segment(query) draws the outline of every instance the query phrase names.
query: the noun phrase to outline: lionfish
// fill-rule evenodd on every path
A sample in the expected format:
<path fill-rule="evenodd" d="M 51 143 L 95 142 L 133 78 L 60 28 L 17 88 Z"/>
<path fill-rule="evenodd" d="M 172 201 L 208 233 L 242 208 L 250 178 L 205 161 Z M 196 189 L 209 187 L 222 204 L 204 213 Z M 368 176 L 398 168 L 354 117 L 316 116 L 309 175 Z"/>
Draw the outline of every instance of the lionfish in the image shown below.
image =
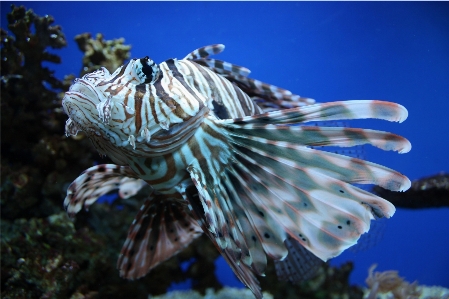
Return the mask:
<path fill-rule="evenodd" d="M 108 155 L 115 164 L 97 165 L 85 171 L 69 186 L 64 206 L 71 217 L 82 208 L 87 208 L 101 196 L 123 182 L 140 189 L 139 180 L 149 184 L 152 190 L 131 225 L 117 263 L 121 276 L 128 279 L 141 278 L 157 265 L 182 250 L 203 232 L 210 238 L 239 279 L 252 290 L 256 298 L 263 298 L 256 275 L 264 275 L 268 257 L 274 258 L 279 278 L 294 280 L 303 278 L 314 265 L 314 259 L 326 261 L 355 244 L 361 235 L 369 230 L 371 219 L 393 216 L 395 209 L 391 203 L 352 184 L 375 184 L 394 191 L 404 191 L 411 186 L 407 177 L 389 168 L 356 158 L 320 150 L 316 147 L 327 146 L 348 147 L 369 144 L 384 150 L 393 150 L 403 154 L 412 148 L 407 139 L 391 133 L 368 129 L 304 125 L 308 122 L 374 118 L 400 122 L 407 118 L 408 111 L 400 104 L 374 100 L 356 100 L 315 104 L 314 100 L 293 94 L 289 91 L 248 77 L 249 69 L 208 57 L 223 51 L 224 45 L 218 44 L 197 49 L 181 60 L 170 59 L 158 64 L 148 57 L 131 60 L 111 73 L 105 67 L 77 79 L 66 93 L 62 105 L 69 118 L 66 124 L 66 135 L 76 135 L 78 131 L 84 131 L 101 155 Z"/>

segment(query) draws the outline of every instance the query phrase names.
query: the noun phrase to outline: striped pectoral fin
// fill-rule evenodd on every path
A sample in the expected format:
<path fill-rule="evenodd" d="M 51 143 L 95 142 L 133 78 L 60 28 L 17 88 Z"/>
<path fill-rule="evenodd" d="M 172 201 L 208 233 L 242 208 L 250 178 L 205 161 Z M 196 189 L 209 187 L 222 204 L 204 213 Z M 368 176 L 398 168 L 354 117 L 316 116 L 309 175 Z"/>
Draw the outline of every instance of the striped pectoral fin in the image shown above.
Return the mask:
<path fill-rule="evenodd" d="M 353 100 L 349 101 L 341 101 L 318 104 L 311 105 L 278 111 L 269 112 L 252 116 L 248 116 L 241 118 L 228 120 L 221 121 L 226 124 L 296 124 L 314 121 L 344 120 L 372 118 L 398 122 L 404 121 L 408 115 L 406 108 L 399 104 L 390 102 L 373 100 Z"/>
<path fill-rule="evenodd" d="M 196 220 L 186 212 L 186 204 L 177 199 L 173 199 L 160 194 L 154 194 L 146 200 L 129 229 L 127 238 L 122 248 L 117 264 L 121 276 L 128 279 L 136 279 L 145 275 L 154 267 L 173 256 L 190 244 L 193 240 L 201 235 L 202 231 Z"/>
<path fill-rule="evenodd" d="M 74 180 L 68 188 L 66 197 L 64 201 L 64 207 L 68 214 L 72 216 L 80 211 L 83 207 L 87 209 L 100 197 L 114 190 L 121 188 L 124 178 L 130 178 L 134 180 L 138 180 L 137 176 L 129 167 L 112 164 L 100 164 L 92 167 L 84 171 L 78 178 Z M 131 190 L 136 193 L 139 190 Z"/>
<path fill-rule="evenodd" d="M 213 238 L 214 243 L 231 258 L 237 262 L 243 261 L 249 264 L 251 263 L 244 258 L 251 256 L 243 238 L 237 218 L 235 217 L 234 210 L 233 200 L 221 184 L 213 184 L 217 181 L 209 173 L 202 172 L 207 169 L 207 163 L 202 163 L 197 161 L 197 166 L 190 165 L 188 170 L 197 189 L 200 201 L 200 204 L 196 204 L 197 208 L 196 211 L 199 217 L 203 218 L 205 227 Z"/>
<path fill-rule="evenodd" d="M 410 181 L 404 176 L 388 168 L 369 162 L 309 148 L 301 145 L 302 141 L 312 140 L 318 137 L 294 129 L 290 130 L 285 127 L 278 130 L 265 131 L 260 123 L 255 122 L 255 131 L 251 131 L 250 125 L 245 122 L 240 123 L 234 120 L 231 126 L 227 127 L 234 155 L 233 171 L 228 173 L 233 186 L 242 202 L 249 220 L 257 232 L 266 253 L 276 259 L 282 259 L 283 247 L 273 247 L 268 240 L 263 239 L 265 229 L 272 229 L 267 235 L 285 241 L 286 237 L 290 236 L 321 259 L 326 260 L 335 256 L 356 243 L 361 235 L 369 230 L 371 220 L 380 217 L 391 217 L 396 209 L 391 203 L 375 195 L 354 186 L 348 183 L 374 183 L 393 190 L 404 190 L 410 186 Z M 390 133 L 381 133 L 376 138 L 380 139 Z M 364 139 L 360 135 L 359 140 L 353 143 L 360 142 Z"/>
<path fill-rule="evenodd" d="M 293 144 L 300 144 L 306 146 L 327 146 L 350 147 L 366 144 L 370 144 L 383 150 L 389 151 L 390 150 L 400 153 L 405 153 L 411 150 L 411 144 L 406 138 L 392 133 L 375 130 L 356 128 L 334 127 L 304 126 L 276 125 L 268 124 L 264 125 L 260 124 L 236 125 L 230 124 L 226 126 L 233 136 L 243 138 L 249 138 L 261 140 L 263 139 L 273 144 L 276 142 L 287 142 Z"/>
<path fill-rule="evenodd" d="M 327 260 L 338 255 L 344 250 L 355 244 L 360 236 L 369 230 L 370 220 L 384 215 L 388 217 L 394 212 L 394 207 L 386 201 L 351 185 L 313 171 L 294 169 L 289 171 L 281 165 L 273 170 L 270 165 L 266 166 L 258 164 L 244 156 L 236 157 L 238 162 L 235 166 L 233 176 L 240 181 L 233 184 L 245 204 L 246 212 L 259 236 L 266 252 L 275 259 L 283 259 L 287 254 L 285 246 L 280 246 L 280 242 L 284 242 L 288 235 L 295 239 L 322 260 Z M 280 241 L 271 242 L 276 239 Z"/>
<path fill-rule="evenodd" d="M 403 191 L 410 187 L 410 180 L 402 174 L 396 171 L 377 164 L 359 159 L 310 148 L 301 145 L 302 142 L 307 143 L 311 140 L 301 134 L 300 127 L 288 127 L 284 130 L 281 126 L 278 131 L 273 130 L 271 134 L 264 132 L 259 135 L 262 137 L 256 137 L 251 134 L 244 134 L 240 133 L 236 134 L 233 128 L 230 129 L 232 138 L 231 141 L 240 154 L 245 155 L 251 160 L 262 165 L 267 165 L 273 168 L 285 167 L 288 172 L 294 171 L 293 168 L 304 168 L 313 169 L 317 171 L 348 183 L 369 184 L 376 184 L 390 190 L 397 191 Z"/>
<path fill-rule="evenodd" d="M 320 186 L 320 181 L 327 182 L 334 192 L 344 193 L 339 186 L 350 189 L 356 199 L 365 195 L 374 196 L 374 195 L 353 186 L 347 183 L 357 183 L 376 184 L 395 191 L 409 189 L 410 181 L 406 176 L 386 167 L 358 159 L 286 143 L 272 144 L 259 140 L 239 138 L 240 139 L 232 139 L 236 160 L 248 168 L 248 172 L 259 173 L 261 177 L 283 175 L 282 180 L 289 185 L 306 190 L 326 190 L 326 185 Z M 376 203 L 376 217 L 389 217 L 394 211 L 394 207 L 387 201 L 379 197 L 375 197 L 371 200 Z"/>
<path fill-rule="evenodd" d="M 233 271 L 243 284 L 249 287 L 257 298 L 262 298 L 261 290 L 257 279 L 255 273 L 262 275 L 266 266 L 266 257 L 261 248 L 248 243 L 247 234 L 251 234 L 252 227 L 248 225 L 247 221 L 241 207 L 237 203 L 232 193 L 222 185 L 216 187 L 211 176 L 203 172 L 206 167 L 204 163 L 196 161 L 195 165 L 191 165 L 188 169 L 197 191 L 193 197 L 191 191 L 188 199 L 192 208 L 201 220 L 203 229 L 228 263 Z"/>

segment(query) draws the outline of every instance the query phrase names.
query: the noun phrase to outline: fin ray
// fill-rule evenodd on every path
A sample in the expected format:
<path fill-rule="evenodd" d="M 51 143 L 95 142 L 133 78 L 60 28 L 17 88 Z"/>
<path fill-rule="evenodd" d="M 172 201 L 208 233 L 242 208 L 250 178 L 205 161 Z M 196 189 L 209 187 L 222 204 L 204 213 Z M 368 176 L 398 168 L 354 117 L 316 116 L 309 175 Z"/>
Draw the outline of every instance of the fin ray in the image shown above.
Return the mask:
<path fill-rule="evenodd" d="M 198 224 L 185 210 L 185 204 L 175 199 L 169 198 L 161 194 L 153 195 L 146 200 L 129 229 L 127 238 L 123 246 L 117 263 L 117 267 L 120 271 L 120 276 L 129 279 L 136 279 L 145 275 L 154 267 L 173 256 L 190 244 L 194 239 L 201 235 L 202 231 Z"/>
<path fill-rule="evenodd" d="M 226 124 L 249 124 L 253 123 L 262 124 L 296 124 L 314 121 L 320 121 L 362 119 L 372 118 L 381 119 L 389 121 L 402 122 L 407 118 L 408 114 L 407 110 L 401 105 L 391 102 L 372 100 L 352 100 L 348 101 L 341 101 L 310 105 L 301 107 L 264 113 L 235 119 L 222 120 L 221 123 Z"/>
<path fill-rule="evenodd" d="M 403 153 L 410 151 L 411 145 L 409 141 L 401 136 L 387 132 L 375 130 L 355 128 L 331 127 L 301 126 L 275 125 L 268 125 L 251 124 L 242 126 L 234 125 L 227 125 L 227 129 L 231 132 L 231 136 L 256 139 L 261 138 L 265 140 L 295 143 L 300 141 L 301 145 L 308 146 L 328 146 L 349 147 L 366 144 L 370 144 L 376 147 L 387 151 L 391 150 Z"/>
<path fill-rule="evenodd" d="M 89 168 L 81 173 L 71 184 L 68 188 L 66 197 L 64 201 L 64 207 L 69 215 L 73 215 L 79 212 L 83 207 L 87 209 L 100 197 L 116 189 L 120 189 L 127 180 L 123 180 L 129 178 L 138 179 L 138 176 L 127 166 L 121 166 L 113 164 L 101 164 Z"/>

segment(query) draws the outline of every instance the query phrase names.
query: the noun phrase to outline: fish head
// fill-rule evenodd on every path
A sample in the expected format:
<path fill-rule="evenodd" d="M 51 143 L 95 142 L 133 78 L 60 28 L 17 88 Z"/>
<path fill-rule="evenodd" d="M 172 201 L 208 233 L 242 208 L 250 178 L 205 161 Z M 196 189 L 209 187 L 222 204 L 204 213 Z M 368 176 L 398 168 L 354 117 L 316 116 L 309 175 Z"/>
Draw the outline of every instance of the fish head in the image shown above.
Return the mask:
<path fill-rule="evenodd" d="M 110 149 L 114 147 L 118 148 L 130 145 L 129 136 L 133 134 L 133 128 L 135 113 L 134 108 L 134 98 L 138 97 L 139 89 L 146 88 L 145 85 L 153 84 L 159 77 L 159 66 L 149 58 L 145 57 L 140 59 L 133 59 L 120 67 L 112 74 L 104 67 L 75 80 L 63 98 L 62 105 L 65 112 L 69 117 L 65 126 L 67 136 L 75 135 L 82 130 L 89 138 L 100 153 L 106 155 L 110 155 Z"/>

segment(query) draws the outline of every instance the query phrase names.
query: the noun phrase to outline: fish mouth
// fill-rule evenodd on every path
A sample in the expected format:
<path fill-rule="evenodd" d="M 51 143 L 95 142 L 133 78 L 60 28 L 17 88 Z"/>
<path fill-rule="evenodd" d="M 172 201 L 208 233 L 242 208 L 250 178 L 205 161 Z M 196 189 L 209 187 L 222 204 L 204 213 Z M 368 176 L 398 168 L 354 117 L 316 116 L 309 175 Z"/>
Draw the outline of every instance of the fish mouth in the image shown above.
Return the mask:
<path fill-rule="evenodd" d="M 78 131 L 82 131 L 88 134 L 91 130 L 95 130 L 95 125 L 98 121 L 98 115 L 96 107 L 96 103 L 98 103 L 101 101 L 96 97 L 90 97 L 88 93 L 84 92 L 72 91 L 67 91 L 62 101 L 62 105 L 64 112 L 68 115 L 69 119 L 67 120 L 65 128 L 67 136 L 76 135 Z"/>
<path fill-rule="evenodd" d="M 65 127 L 65 134 L 67 137 L 72 136 L 76 136 L 79 131 L 85 131 L 82 127 L 78 125 L 69 117 L 66 122 Z"/>
<path fill-rule="evenodd" d="M 96 125 L 99 121 L 98 116 L 97 106 L 105 96 L 95 86 L 101 81 L 102 73 L 96 78 L 91 78 L 87 75 L 80 79 L 75 79 L 74 83 L 71 85 L 69 91 L 66 92 L 62 102 L 63 111 L 68 115 L 69 118 L 66 123 L 66 136 L 75 135 L 79 131 L 83 131 L 88 134 L 92 130 L 96 131 Z M 93 74 L 89 76 L 98 75 L 99 74 Z"/>

